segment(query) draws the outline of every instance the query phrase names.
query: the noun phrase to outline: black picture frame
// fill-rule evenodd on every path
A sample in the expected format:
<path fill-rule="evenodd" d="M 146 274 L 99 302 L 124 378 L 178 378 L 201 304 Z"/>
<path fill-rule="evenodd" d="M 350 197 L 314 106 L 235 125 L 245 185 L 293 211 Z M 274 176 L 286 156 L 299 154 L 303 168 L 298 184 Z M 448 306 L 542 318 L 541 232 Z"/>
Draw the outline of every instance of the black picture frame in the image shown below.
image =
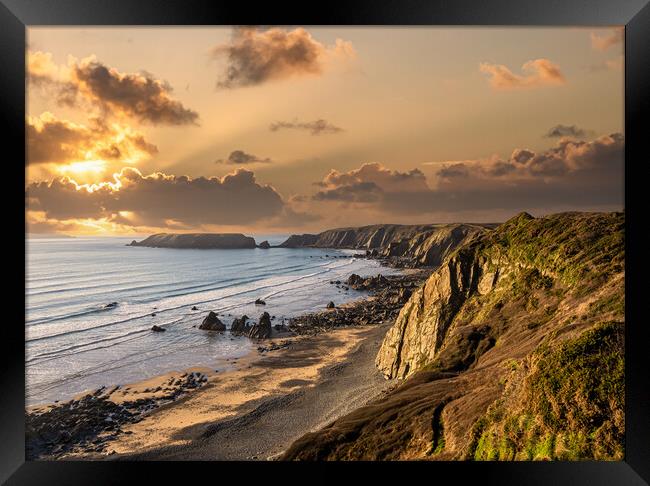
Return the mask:
<path fill-rule="evenodd" d="M 0 120 L 3 145 L 3 169 L 6 173 L 4 205 L 6 215 L 11 217 L 4 236 L 7 252 L 4 262 L 19 260 L 14 253 L 25 249 L 25 239 L 17 230 L 25 212 L 19 205 L 24 193 L 25 174 L 18 161 L 25 158 L 25 35 L 27 26 L 59 25 L 383 25 L 580 26 L 625 25 L 625 109 L 626 313 L 626 456 L 623 462 L 477 463 L 459 462 L 437 463 L 309 464 L 255 463 L 245 467 L 236 464 L 232 472 L 269 474 L 290 467 L 278 480 L 292 476 L 308 482 L 312 476 L 307 468 L 318 467 L 325 474 L 346 475 L 359 466 L 383 474 L 394 473 L 404 478 L 413 474 L 434 480 L 450 477 L 459 485 L 471 480 L 486 484 L 570 484 L 574 485 L 647 484 L 650 480 L 650 399 L 648 373 L 650 367 L 646 323 L 642 320 L 645 267 L 642 252 L 647 240 L 641 199 L 648 161 L 644 120 L 650 117 L 650 5 L 647 0 L 455 0 L 396 0 L 386 1 L 359 0 L 325 4 L 298 2 L 249 4 L 241 2 L 213 2 L 206 0 L 0 0 Z M 143 473 L 150 483 L 171 479 L 174 468 L 203 472 L 215 480 L 224 480 L 223 463 L 208 462 L 200 464 L 105 462 L 26 462 L 24 447 L 24 328 L 18 324 L 25 314 L 19 309 L 22 290 L 16 279 L 24 275 L 24 265 L 17 263 L 15 271 L 5 273 L 7 295 L 3 314 L 0 365 L 0 481 L 12 484 L 127 484 Z"/>

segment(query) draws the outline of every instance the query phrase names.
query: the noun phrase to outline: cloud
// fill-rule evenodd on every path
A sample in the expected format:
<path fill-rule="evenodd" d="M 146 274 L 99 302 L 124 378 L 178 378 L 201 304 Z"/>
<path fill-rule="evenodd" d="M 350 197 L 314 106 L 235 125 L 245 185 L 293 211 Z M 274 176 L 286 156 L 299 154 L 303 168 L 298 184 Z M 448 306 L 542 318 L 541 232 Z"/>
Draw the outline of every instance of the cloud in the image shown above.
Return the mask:
<path fill-rule="evenodd" d="M 97 119 L 91 119 L 88 125 L 79 124 L 64 120 L 58 119 L 48 112 L 36 117 L 28 117 L 27 124 L 27 159 L 30 164 L 75 162 L 91 160 L 109 160 L 132 163 L 140 159 L 156 154 L 158 150 L 156 146 L 146 141 L 143 135 L 133 129 L 115 124 L 110 126 Z"/>
<path fill-rule="evenodd" d="M 374 182 L 355 182 L 326 190 L 317 192 L 312 198 L 317 201 L 334 201 L 357 202 L 365 203 L 379 201 L 384 193 Z"/>
<path fill-rule="evenodd" d="M 511 160 L 518 163 L 525 163 L 529 161 L 533 156 L 534 158 L 535 153 L 527 149 L 515 149 L 511 156 Z"/>
<path fill-rule="evenodd" d="M 549 138 L 558 138 L 567 137 L 578 138 L 582 138 L 592 133 L 592 131 L 583 129 L 575 125 L 566 125 L 558 124 L 548 130 L 544 137 Z"/>
<path fill-rule="evenodd" d="M 418 169 L 414 169 L 408 172 L 399 172 L 388 169 L 378 163 L 365 163 L 360 168 L 346 172 L 340 172 L 332 169 L 322 180 L 314 184 L 323 188 L 313 196 L 313 200 L 335 200 L 351 202 L 370 202 L 379 200 L 384 192 L 415 192 L 429 190 L 424 174 Z"/>
<path fill-rule="evenodd" d="M 34 86 L 43 88 L 54 95 L 59 104 L 69 106 L 88 104 L 102 110 L 102 114 L 108 114 L 130 118 L 146 123 L 157 125 L 177 125 L 196 124 L 199 117 L 198 113 L 185 107 L 181 102 L 171 96 L 173 89 L 168 82 L 154 78 L 151 74 L 145 72 L 137 73 L 123 73 L 100 62 L 93 56 L 80 60 L 70 58 L 67 66 L 58 66 L 53 62 L 51 54 L 38 51 L 28 53 L 28 72 L 29 80 Z"/>
<path fill-rule="evenodd" d="M 462 162 L 462 171 L 457 163 L 443 164 L 437 175 L 447 181 L 464 178 L 472 178 L 488 182 L 492 179 L 501 178 L 506 176 L 513 180 L 533 179 L 543 177 L 558 177 L 573 173 L 593 171 L 598 172 L 614 168 L 618 169 L 622 167 L 624 148 L 624 136 L 618 132 L 610 135 L 602 136 L 591 141 L 579 141 L 567 139 L 560 140 L 556 146 L 540 153 L 536 153 L 529 150 L 515 149 L 510 158 L 506 160 L 496 157 L 486 160 L 466 161 Z"/>
<path fill-rule="evenodd" d="M 343 129 L 323 119 L 320 119 L 308 122 L 300 122 L 296 120 L 292 122 L 280 121 L 275 122 L 270 125 L 269 129 L 274 132 L 283 129 L 293 129 L 309 131 L 311 135 L 331 134 L 340 133 L 344 131 Z"/>
<path fill-rule="evenodd" d="M 621 55 L 613 59 L 603 60 L 595 64 L 588 66 L 588 68 L 591 72 L 612 71 L 623 71 L 624 62 L 623 55 Z"/>
<path fill-rule="evenodd" d="M 243 226 L 281 215 L 285 207 L 283 200 L 272 186 L 257 184 L 253 172 L 241 168 L 220 178 L 194 178 L 156 173 L 144 176 L 135 168 L 125 168 L 113 176 L 112 182 L 89 185 L 80 185 L 68 177 L 28 184 L 26 194 L 29 210 L 43 212 L 46 218 L 62 221 L 85 218 L 118 222 L 122 225 L 168 227 L 171 221 L 178 225 L 194 226 L 201 225 L 234 225 Z"/>
<path fill-rule="evenodd" d="M 26 215 L 26 225 L 27 227 L 26 232 L 30 234 L 45 234 L 62 233 L 62 234 L 74 232 L 78 229 L 78 225 L 71 223 L 67 223 L 54 220 L 47 220 L 42 212 L 32 211 L 28 211 Z"/>
<path fill-rule="evenodd" d="M 226 68 L 217 84 L 219 88 L 227 89 L 257 85 L 270 81 L 285 79 L 290 77 L 322 74 L 327 59 L 335 57 L 340 58 L 352 58 L 355 54 L 352 45 L 338 38 L 334 46 L 328 47 L 315 40 L 305 29 L 299 28 L 289 31 L 278 28 L 274 28 L 263 31 L 253 27 L 241 27 L 235 29 L 230 43 L 216 46 L 211 51 L 213 58 L 226 58 Z"/>
<path fill-rule="evenodd" d="M 544 86 L 563 85 L 566 81 L 558 66 L 547 59 L 543 58 L 529 61 L 523 64 L 522 69 L 526 74 L 520 75 L 512 73 L 507 66 L 488 63 L 480 63 L 479 68 L 481 72 L 487 74 L 491 85 L 494 89 L 505 90 L 524 88 L 532 88 Z"/>
<path fill-rule="evenodd" d="M 438 166 L 431 189 L 423 173 L 416 170 L 404 173 L 393 172 L 378 164 L 366 164 L 358 169 L 342 173 L 333 171 L 317 184 L 321 189 L 311 198 L 319 204 L 339 204 L 343 207 L 351 206 L 356 213 L 392 215 L 426 220 L 426 214 L 485 214 L 488 210 L 495 214 L 500 211 L 543 210 L 562 209 L 623 208 L 623 170 L 624 138 L 619 132 L 587 141 L 563 139 L 550 149 L 538 153 L 528 149 L 515 149 L 507 159 L 496 156 L 485 159 L 427 164 Z M 335 213 L 332 209 L 324 211 Z"/>
<path fill-rule="evenodd" d="M 268 158 L 262 158 L 252 154 L 247 153 L 242 150 L 235 150 L 230 153 L 227 159 L 218 159 L 215 163 L 220 163 L 238 165 L 256 163 L 270 163 L 272 159 Z"/>
<path fill-rule="evenodd" d="M 624 31 L 621 27 L 613 30 L 609 33 L 601 36 L 596 34 L 592 32 L 590 35 L 592 48 L 596 50 L 602 51 L 606 51 L 610 48 L 623 42 L 624 36 Z"/>

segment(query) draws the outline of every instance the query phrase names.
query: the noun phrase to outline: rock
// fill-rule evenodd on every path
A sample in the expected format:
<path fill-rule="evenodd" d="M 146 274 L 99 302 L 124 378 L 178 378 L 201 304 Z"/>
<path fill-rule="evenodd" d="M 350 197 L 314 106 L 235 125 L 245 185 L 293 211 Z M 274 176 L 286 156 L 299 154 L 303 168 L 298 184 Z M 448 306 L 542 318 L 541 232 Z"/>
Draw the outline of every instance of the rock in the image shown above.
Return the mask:
<path fill-rule="evenodd" d="M 166 330 L 166 329 L 156 325 L 154 325 L 151 329 L 152 331 L 157 332 L 165 332 Z"/>
<path fill-rule="evenodd" d="M 194 306 L 190 309 L 194 311 L 196 310 L 200 310 L 195 306 Z"/>
<path fill-rule="evenodd" d="M 264 312 L 260 317 L 257 323 L 253 325 L 249 332 L 249 337 L 256 339 L 265 339 L 271 337 L 272 328 L 271 323 L 270 316 L 268 312 Z"/>
<path fill-rule="evenodd" d="M 336 307 L 333 301 L 331 301 L 327 304 L 326 308 L 330 309 L 334 309 Z"/>
<path fill-rule="evenodd" d="M 268 241 L 264 240 L 266 241 L 261 242 L 258 246 L 258 248 L 263 249 L 270 249 L 271 247 Z"/>
<path fill-rule="evenodd" d="M 156 315 L 156 313 L 152 313 L 151 316 L 151 317 L 155 317 Z"/>
<path fill-rule="evenodd" d="M 255 305 L 266 305 L 266 302 L 263 300 L 259 298 L 257 300 L 256 298 Z"/>
<path fill-rule="evenodd" d="M 353 288 L 355 288 L 363 283 L 364 279 L 358 275 L 356 274 L 351 274 L 346 283 Z"/>
<path fill-rule="evenodd" d="M 240 318 L 234 319 L 230 329 L 231 334 L 237 335 L 246 334 L 250 331 L 250 325 L 247 324 L 248 316 L 244 315 Z"/>
<path fill-rule="evenodd" d="M 221 332 L 226 330 L 226 326 L 221 322 L 217 316 L 217 314 L 212 311 L 210 311 L 207 317 L 203 321 L 199 328 L 199 329 L 213 331 L 219 331 Z"/>
<path fill-rule="evenodd" d="M 406 303 L 410 297 L 412 292 L 411 291 L 411 290 L 403 287 L 399 289 L 397 293 L 391 300 L 392 303 L 395 304 L 401 305 Z"/>
<path fill-rule="evenodd" d="M 364 281 L 364 287 L 368 289 L 374 289 L 381 288 L 386 286 L 390 283 L 387 278 L 380 274 L 375 277 L 370 277 Z"/>

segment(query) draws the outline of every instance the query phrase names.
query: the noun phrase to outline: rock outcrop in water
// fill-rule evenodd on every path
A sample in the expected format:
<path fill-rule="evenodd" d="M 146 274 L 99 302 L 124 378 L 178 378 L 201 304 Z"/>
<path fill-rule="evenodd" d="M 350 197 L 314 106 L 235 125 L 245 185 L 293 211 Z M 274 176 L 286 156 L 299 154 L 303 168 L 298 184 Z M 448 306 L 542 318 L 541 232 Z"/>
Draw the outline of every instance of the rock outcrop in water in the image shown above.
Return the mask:
<path fill-rule="evenodd" d="M 395 323 L 386 336 L 375 363 L 386 377 L 399 379 L 401 384 L 387 395 L 296 441 L 284 454 L 283 459 L 321 460 L 326 459 L 537 460 L 570 459 L 622 460 L 624 456 L 624 213 L 565 213 L 537 219 L 523 213 L 493 230 L 478 236 L 455 250 L 403 306 Z"/>
<path fill-rule="evenodd" d="M 160 248 L 193 249 L 242 249 L 255 248 L 256 244 L 254 238 L 246 236 L 242 234 L 227 233 L 219 234 L 213 233 L 177 234 L 159 233 L 161 234 L 155 234 L 139 242 L 133 241 L 129 246 L 134 246 Z"/>
<path fill-rule="evenodd" d="M 247 323 L 248 319 L 248 315 L 244 315 L 240 318 L 235 318 L 231 326 L 230 332 L 234 335 L 239 335 L 248 334 L 251 326 Z"/>
<path fill-rule="evenodd" d="M 217 314 L 212 311 L 211 310 L 199 327 L 199 329 L 203 330 L 214 331 L 218 331 L 222 332 L 226 330 L 226 326 L 221 321 L 218 317 Z"/>
<path fill-rule="evenodd" d="M 328 230 L 316 235 L 311 234 L 293 235 L 279 246 L 287 248 L 311 247 L 320 248 L 364 249 L 368 251 L 368 256 L 389 259 L 402 266 L 412 267 L 419 266 L 438 266 L 450 252 L 470 239 L 494 225 L 452 224 L 434 224 L 430 225 L 376 225 L 353 228 L 345 228 Z"/>
<path fill-rule="evenodd" d="M 249 332 L 249 337 L 255 339 L 265 339 L 271 337 L 272 328 L 270 316 L 268 312 L 264 312 L 260 317 L 257 323 L 253 325 Z"/>

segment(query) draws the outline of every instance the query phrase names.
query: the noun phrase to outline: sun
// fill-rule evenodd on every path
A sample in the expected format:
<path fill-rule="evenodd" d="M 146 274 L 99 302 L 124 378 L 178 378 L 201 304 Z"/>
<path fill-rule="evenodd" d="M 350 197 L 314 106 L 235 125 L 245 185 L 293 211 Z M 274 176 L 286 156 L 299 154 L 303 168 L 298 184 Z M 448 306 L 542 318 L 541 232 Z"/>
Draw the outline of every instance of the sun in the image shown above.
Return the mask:
<path fill-rule="evenodd" d="M 62 174 L 65 175 L 72 174 L 76 175 L 95 174 L 100 174 L 106 170 L 106 162 L 103 160 L 87 160 L 85 161 L 79 161 L 60 166 L 56 169 Z"/>

